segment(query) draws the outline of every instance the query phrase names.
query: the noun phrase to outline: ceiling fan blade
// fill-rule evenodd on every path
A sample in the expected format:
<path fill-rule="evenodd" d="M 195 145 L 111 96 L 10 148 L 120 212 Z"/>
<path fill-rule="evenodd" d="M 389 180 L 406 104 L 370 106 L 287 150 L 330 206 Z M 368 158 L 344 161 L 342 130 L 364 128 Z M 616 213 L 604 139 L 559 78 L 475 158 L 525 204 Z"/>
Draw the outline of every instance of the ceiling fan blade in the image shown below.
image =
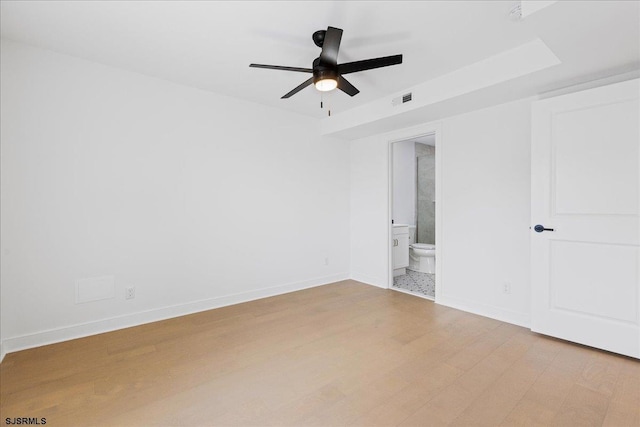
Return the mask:
<path fill-rule="evenodd" d="M 351 96 L 353 96 L 359 93 L 359 90 L 344 78 L 345 77 L 340 76 L 338 79 L 338 83 L 337 87 L 344 92 Z"/>
<path fill-rule="evenodd" d="M 320 55 L 320 63 L 327 65 L 336 66 L 337 64 L 338 55 L 342 34 L 344 30 L 332 27 L 328 27 L 325 35 L 322 47 L 322 51 Z"/>
<path fill-rule="evenodd" d="M 309 68 L 291 67 L 283 66 L 279 66 L 260 64 L 253 64 L 253 63 L 249 65 L 249 67 L 258 68 L 270 69 L 279 70 L 289 71 L 302 72 L 311 73 L 314 71 L 313 70 Z"/>
<path fill-rule="evenodd" d="M 338 65 L 338 70 L 339 74 L 346 74 L 383 67 L 400 64 L 402 63 L 402 54 L 396 55 L 365 60 L 346 63 Z"/>
<path fill-rule="evenodd" d="M 282 95 L 281 99 L 285 99 L 290 97 L 313 83 L 313 78 L 310 78 L 304 82 L 283 96 Z"/>

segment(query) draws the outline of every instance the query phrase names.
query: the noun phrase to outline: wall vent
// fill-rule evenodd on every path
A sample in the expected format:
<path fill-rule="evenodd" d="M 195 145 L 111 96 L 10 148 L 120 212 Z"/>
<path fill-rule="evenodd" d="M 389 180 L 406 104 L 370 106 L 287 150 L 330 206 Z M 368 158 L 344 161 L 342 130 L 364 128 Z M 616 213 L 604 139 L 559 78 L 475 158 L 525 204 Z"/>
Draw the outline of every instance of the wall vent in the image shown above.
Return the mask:
<path fill-rule="evenodd" d="M 103 276 L 101 277 L 85 278 L 76 280 L 76 298 L 75 300 L 76 304 L 114 298 L 115 296 L 115 276 Z"/>
<path fill-rule="evenodd" d="M 403 95 L 392 99 L 392 105 L 395 106 L 403 104 L 412 100 L 412 93 L 408 93 Z"/>

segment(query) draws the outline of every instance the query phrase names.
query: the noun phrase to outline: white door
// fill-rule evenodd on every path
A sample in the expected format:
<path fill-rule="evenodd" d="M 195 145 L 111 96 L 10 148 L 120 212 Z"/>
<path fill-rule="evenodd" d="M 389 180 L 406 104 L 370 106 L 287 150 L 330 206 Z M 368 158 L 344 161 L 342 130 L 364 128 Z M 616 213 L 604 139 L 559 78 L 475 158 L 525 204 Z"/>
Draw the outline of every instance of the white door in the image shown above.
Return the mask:
<path fill-rule="evenodd" d="M 541 333 L 638 358 L 640 354 L 639 308 L 640 302 L 640 209 L 640 140 L 639 79 L 534 102 L 532 114 L 532 194 L 531 267 L 532 303 L 531 330 Z M 552 230 L 535 232 L 534 225 L 541 225 Z"/>

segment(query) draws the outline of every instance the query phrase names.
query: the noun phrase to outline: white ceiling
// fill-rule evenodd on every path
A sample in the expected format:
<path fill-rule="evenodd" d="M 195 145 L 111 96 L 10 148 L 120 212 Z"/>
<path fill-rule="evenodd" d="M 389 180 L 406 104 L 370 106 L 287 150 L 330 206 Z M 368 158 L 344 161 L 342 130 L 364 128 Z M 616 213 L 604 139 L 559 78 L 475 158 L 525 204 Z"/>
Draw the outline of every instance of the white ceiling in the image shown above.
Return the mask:
<path fill-rule="evenodd" d="M 284 2 L 128 1 L 2 1 L 0 5 L 2 37 L 191 86 L 317 117 L 324 117 L 326 113 L 319 109 L 320 94 L 311 86 L 288 100 L 280 100 L 281 96 L 308 78 L 308 74 L 248 68 L 251 62 L 308 68 L 320 52 L 311 39 L 312 32 L 330 25 L 344 29 L 339 63 L 402 53 L 405 57 L 402 65 L 352 74 L 348 78 L 362 92 L 352 98 L 337 90 L 324 96 L 332 111 L 345 111 L 384 96 L 401 94 L 402 90 L 442 75 L 537 38 L 541 38 L 563 63 L 517 80 L 518 90 L 531 94 L 613 74 L 640 68 L 640 3 L 636 1 L 564 1 L 554 4 L 518 22 L 508 19 L 514 1 L 376 1 Z"/>

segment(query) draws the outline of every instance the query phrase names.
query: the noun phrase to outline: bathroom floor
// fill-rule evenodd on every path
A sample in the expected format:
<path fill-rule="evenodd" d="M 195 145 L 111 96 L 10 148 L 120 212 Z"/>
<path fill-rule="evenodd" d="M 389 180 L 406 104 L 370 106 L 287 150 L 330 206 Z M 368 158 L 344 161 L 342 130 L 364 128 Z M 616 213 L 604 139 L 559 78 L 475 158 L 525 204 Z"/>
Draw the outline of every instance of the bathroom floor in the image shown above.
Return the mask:
<path fill-rule="evenodd" d="M 394 277 L 393 282 L 394 287 L 415 293 L 421 294 L 435 299 L 435 274 L 431 274 L 412 271 L 408 269 L 406 269 L 407 274 Z"/>

